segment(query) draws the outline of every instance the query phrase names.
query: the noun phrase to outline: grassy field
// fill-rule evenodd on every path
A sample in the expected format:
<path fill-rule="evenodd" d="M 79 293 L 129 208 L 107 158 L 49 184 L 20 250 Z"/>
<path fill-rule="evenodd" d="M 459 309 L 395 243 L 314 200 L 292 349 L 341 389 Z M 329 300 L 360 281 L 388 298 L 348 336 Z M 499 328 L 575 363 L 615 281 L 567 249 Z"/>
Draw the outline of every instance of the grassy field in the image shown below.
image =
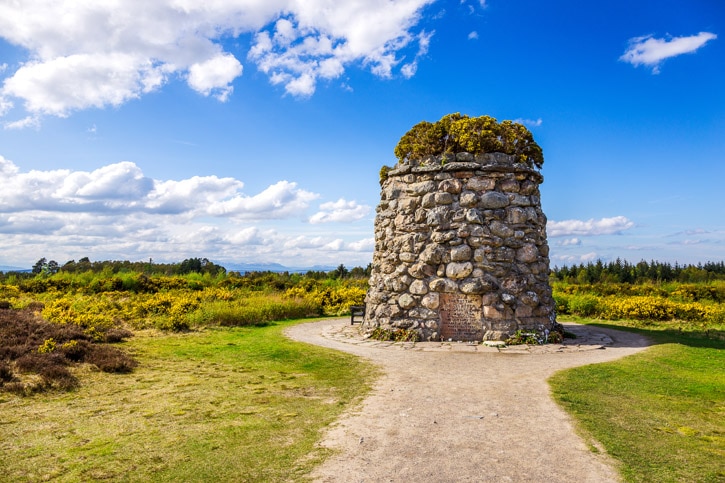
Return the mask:
<path fill-rule="evenodd" d="M 366 393 L 376 370 L 352 356 L 290 341 L 282 336 L 282 329 L 295 322 L 285 322 L 266 327 L 209 328 L 187 333 L 142 332 L 119 346 L 130 353 L 140 364 L 132 374 L 106 374 L 83 366 L 78 374 L 81 387 L 71 392 L 53 392 L 24 397 L 0 392 L 0 481 L 87 481 L 102 480 L 125 481 L 299 481 L 326 453 L 315 445 L 321 429 Z"/>
<path fill-rule="evenodd" d="M 59 357 L 74 343 L 92 349 L 82 365 L 69 364 L 74 377 L 66 377 L 68 392 L 45 389 L 63 385 L 43 383 L 43 371 L 24 370 L 17 354 L 0 344 L 0 417 L 0 482 L 31 481 L 299 481 L 326 453 L 315 446 L 321 429 L 364 395 L 376 371 L 351 356 L 290 342 L 280 332 L 293 321 L 262 327 L 267 321 L 308 316 L 343 314 L 364 299 L 366 280 L 264 273 L 218 276 L 195 274 L 165 276 L 105 271 L 31 276 L 11 275 L 0 277 L 0 308 L 12 316 L 33 312 L 62 328 L 79 332 L 76 343 L 38 332 L 29 343 L 32 362 Z M 622 473 L 628 481 L 670 481 L 725 482 L 725 282 L 719 279 L 705 282 L 589 283 L 554 282 L 554 295 L 561 318 L 641 332 L 656 344 L 638 355 L 615 362 L 579 368 L 557 374 L 550 380 L 555 399 L 574 415 L 594 451 L 601 447 L 622 463 Z M 130 328 L 136 336 L 111 348 L 101 343 Z M 131 373 L 109 374 L 98 369 L 109 359 L 126 363 L 114 367 Z M 28 382 L 40 392 L 24 397 L 9 388 Z M 117 348 L 127 352 L 133 359 L 112 358 Z"/>
<path fill-rule="evenodd" d="M 558 373 L 549 380 L 555 399 L 576 419 L 582 432 L 591 443 L 592 451 L 602 446 L 606 452 L 621 462 L 621 473 L 627 482 L 725 482 L 725 342 L 657 328 L 646 330 L 627 327 L 628 321 L 606 322 L 607 327 L 635 331 L 651 338 L 655 345 L 641 353 L 614 362 L 580 367 Z M 577 322 L 605 324 L 601 321 L 578 319 Z"/>

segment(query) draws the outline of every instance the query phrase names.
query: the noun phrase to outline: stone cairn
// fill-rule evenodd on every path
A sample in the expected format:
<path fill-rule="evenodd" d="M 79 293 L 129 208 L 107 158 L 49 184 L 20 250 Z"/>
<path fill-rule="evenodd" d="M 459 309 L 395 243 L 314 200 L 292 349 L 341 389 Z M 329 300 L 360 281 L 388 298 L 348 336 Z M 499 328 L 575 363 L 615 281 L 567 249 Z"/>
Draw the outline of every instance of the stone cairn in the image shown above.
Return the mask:
<path fill-rule="evenodd" d="M 421 341 L 470 341 L 505 340 L 519 330 L 535 333 L 543 340 L 552 330 L 558 330 L 549 280 L 549 252 L 546 236 L 546 218 L 541 209 L 539 185 L 544 179 L 536 169 L 516 162 L 516 156 L 499 153 L 474 154 L 462 152 L 429 157 L 416 163 L 400 163 L 381 180 L 381 199 L 375 221 L 375 249 L 363 327 L 368 334 L 376 328 L 415 331 Z"/>

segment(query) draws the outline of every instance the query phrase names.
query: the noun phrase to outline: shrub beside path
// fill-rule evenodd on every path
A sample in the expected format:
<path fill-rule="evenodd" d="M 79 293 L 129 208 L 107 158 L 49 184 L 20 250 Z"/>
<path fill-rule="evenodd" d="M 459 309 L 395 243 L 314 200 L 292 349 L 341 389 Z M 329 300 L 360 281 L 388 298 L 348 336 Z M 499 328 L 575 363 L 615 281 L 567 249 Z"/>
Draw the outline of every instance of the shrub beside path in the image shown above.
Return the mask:
<path fill-rule="evenodd" d="M 566 330 L 577 334 L 577 339 L 567 339 L 564 344 L 499 348 L 451 342 L 435 343 L 389 343 L 363 339 L 349 324 L 349 319 L 335 319 L 293 326 L 287 330 L 287 335 L 296 340 L 347 352 L 367 358 L 381 367 L 384 374 L 376 382 L 369 396 L 353 411 L 344 416 L 327 431 L 321 445 L 339 451 L 315 470 L 311 476 L 320 482 L 507 482 L 619 482 L 614 461 L 600 450 L 596 452 L 575 432 L 572 420 L 551 398 L 546 379 L 556 371 L 582 365 L 609 361 L 641 351 L 649 344 L 647 339 L 636 334 L 588 326 L 565 324 Z"/>

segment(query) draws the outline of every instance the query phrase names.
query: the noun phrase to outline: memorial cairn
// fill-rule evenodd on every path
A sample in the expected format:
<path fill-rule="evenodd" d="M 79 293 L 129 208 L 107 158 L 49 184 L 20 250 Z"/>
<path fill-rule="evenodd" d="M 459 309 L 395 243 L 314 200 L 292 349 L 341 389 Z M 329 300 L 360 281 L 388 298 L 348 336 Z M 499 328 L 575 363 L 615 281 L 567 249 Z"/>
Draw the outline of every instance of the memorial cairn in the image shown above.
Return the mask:
<path fill-rule="evenodd" d="M 398 162 L 394 168 L 383 167 L 380 174 L 381 198 L 375 221 L 375 250 L 362 327 L 366 333 L 404 334 L 408 340 L 433 341 L 505 341 L 515 335 L 535 338 L 542 342 L 560 338 L 561 326 L 555 322 L 555 307 L 549 282 L 549 251 L 546 238 L 546 218 L 540 207 L 539 184 L 544 180 L 539 171 L 543 163 L 542 151 L 524 125 L 508 121 L 499 122 L 488 116 L 473 118 L 451 113 L 435 123 L 421 122 L 404 135 L 395 149 Z"/>

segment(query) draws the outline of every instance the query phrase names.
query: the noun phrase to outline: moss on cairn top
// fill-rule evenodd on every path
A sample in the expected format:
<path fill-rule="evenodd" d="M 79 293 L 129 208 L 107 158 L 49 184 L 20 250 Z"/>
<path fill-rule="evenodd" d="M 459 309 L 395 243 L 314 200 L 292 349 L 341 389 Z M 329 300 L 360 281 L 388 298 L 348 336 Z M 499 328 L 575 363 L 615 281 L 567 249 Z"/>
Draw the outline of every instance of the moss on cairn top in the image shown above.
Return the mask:
<path fill-rule="evenodd" d="M 394 151 L 400 163 L 407 163 L 423 160 L 428 157 L 461 152 L 468 152 L 475 155 L 498 152 L 516 156 L 518 162 L 541 169 L 544 161 L 542 149 L 534 140 L 530 131 L 521 124 L 506 120 L 499 123 L 496 119 L 489 116 L 471 117 L 457 113 L 444 115 L 439 121 L 432 123 L 424 121 L 417 124 L 402 136 Z"/>

